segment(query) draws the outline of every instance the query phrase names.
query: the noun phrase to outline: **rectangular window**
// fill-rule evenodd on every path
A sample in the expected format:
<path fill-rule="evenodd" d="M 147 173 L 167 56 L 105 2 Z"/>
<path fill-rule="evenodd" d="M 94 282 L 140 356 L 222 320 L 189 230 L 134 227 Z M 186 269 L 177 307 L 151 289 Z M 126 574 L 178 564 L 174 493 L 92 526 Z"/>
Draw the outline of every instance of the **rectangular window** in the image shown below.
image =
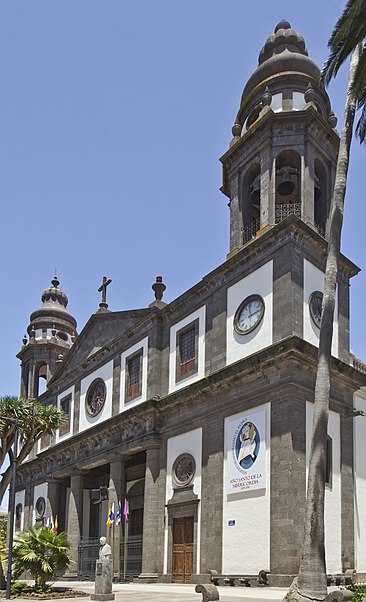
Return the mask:
<path fill-rule="evenodd" d="M 66 434 L 70 433 L 71 423 L 71 402 L 72 396 L 69 394 L 60 400 L 60 408 L 64 413 L 64 422 L 59 430 L 59 435 L 62 436 Z"/>
<path fill-rule="evenodd" d="M 132 355 L 126 359 L 126 400 L 130 401 L 140 396 L 142 392 L 142 370 L 143 348 L 136 353 Z"/>
<path fill-rule="evenodd" d="M 176 381 L 181 380 L 197 372 L 198 368 L 198 319 L 186 327 L 177 332 L 176 353 L 177 358 L 176 375 Z"/>
<path fill-rule="evenodd" d="M 50 443 L 50 436 L 49 434 L 45 434 L 41 436 L 40 441 L 40 449 L 43 450 L 49 447 Z"/>

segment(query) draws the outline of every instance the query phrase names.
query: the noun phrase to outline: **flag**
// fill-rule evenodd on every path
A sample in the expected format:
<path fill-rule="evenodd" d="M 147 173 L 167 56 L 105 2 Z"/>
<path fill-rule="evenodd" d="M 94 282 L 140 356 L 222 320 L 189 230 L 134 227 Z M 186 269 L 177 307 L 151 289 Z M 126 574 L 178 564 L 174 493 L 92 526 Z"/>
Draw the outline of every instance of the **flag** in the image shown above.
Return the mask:
<path fill-rule="evenodd" d="M 118 507 L 116 515 L 116 521 L 115 519 L 116 525 L 120 525 L 121 521 L 122 513 L 121 508 L 121 504 L 119 499 L 118 502 Z"/>
<path fill-rule="evenodd" d="M 115 520 L 114 507 L 114 501 L 111 506 L 108 509 L 108 517 L 105 525 L 112 526 Z"/>
<path fill-rule="evenodd" d="M 50 528 L 51 524 L 50 521 L 50 517 L 48 516 L 43 520 L 45 520 L 44 525 L 46 528 Z"/>
<path fill-rule="evenodd" d="M 54 522 L 53 517 L 51 514 L 49 528 L 53 530 L 54 530 Z"/>
<path fill-rule="evenodd" d="M 55 516 L 54 526 L 54 530 L 57 536 L 58 532 L 58 515 Z"/>
<path fill-rule="evenodd" d="M 127 499 L 125 499 L 124 503 L 123 516 L 125 520 L 126 523 L 130 522 L 129 521 L 129 505 Z"/>

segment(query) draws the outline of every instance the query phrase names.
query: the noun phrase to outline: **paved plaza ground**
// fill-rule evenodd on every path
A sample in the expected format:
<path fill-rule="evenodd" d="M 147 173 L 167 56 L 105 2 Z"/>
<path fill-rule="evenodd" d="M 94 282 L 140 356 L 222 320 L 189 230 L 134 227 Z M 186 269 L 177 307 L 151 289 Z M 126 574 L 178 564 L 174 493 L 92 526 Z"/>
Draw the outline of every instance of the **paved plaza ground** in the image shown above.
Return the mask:
<path fill-rule="evenodd" d="M 146 602 L 150 601 L 155 602 L 201 602 L 203 595 L 195 593 L 195 584 L 189 584 L 182 585 L 172 584 L 141 584 L 129 583 L 127 584 L 113 584 L 113 590 L 116 602 Z M 218 588 L 220 595 L 220 601 L 227 602 L 237 602 L 240 600 L 245 600 L 245 602 L 280 602 L 283 598 L 288 589 L 284 588 L 255 588 L 223 586 Z M 94 582 L 63 582 L 54 583 L 56 586 L 65 587 L 70 587 L 90 593 L 94 593 Z M 80 602 L 84 598 L 76 598 L 74 599 L 68 599 L 68 602 Z"/>

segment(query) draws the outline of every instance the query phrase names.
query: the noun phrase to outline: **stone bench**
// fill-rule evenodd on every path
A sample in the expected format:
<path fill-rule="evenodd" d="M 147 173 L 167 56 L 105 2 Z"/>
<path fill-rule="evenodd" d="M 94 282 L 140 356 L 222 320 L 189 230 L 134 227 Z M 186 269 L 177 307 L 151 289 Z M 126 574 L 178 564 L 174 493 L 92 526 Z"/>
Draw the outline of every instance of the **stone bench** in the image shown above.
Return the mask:
<path fill-rule="evenodd" d="M 353 569 L 349 569 L 344 572 L 346 573 L 337 574 L 333 574 L 327 575 L 327 586 L 336 585 L 336 586 L 343 585 L 351 585 L 355 582 L 356 576 L 356 571 Z"/>
<path fill-rule="evenodd" d="M 268 571 L 263 570 L 259 571 L 258 576 L 241 574 L 227 575 L 229 574 L 220 574 L 215 570 L 210 570 L 210 580 L 215 586 L 224 585 L 233 587 L 237 585 L 249 587 L 253 585 L 268 585 Z"/>
<path fill-rule="evenodd" d="M 219 600 L 219 593 L 216 586 L 213 584 L 198 584 L 195 588 L 195 592 L 197 593 L 201 593 L 202 595 L 202 602 L 217 601 Z"/>

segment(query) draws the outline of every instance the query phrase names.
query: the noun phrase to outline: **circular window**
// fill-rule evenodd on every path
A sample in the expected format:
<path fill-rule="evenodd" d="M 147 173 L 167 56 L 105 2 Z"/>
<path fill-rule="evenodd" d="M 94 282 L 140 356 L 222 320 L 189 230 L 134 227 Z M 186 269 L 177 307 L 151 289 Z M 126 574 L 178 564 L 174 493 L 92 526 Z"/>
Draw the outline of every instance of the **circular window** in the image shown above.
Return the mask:
<path fill-rule="evenodd" d="M 91 384 L 88 389 L 86 396 L 85 405 L 86 411 L 89 416 L 94 417 L 98 415 L 101 411 L 104 405 L 106 397 L 106 389 L 105 382 L 100 378 L 96 378 Z"/>
<path fill-rule="evenodd" d="M 43 518 L 45 513 L 46 506 L 46 502 L 44 497 L 39 497 L 36 502 L 35 506 L 36 518 L 39 520 Z"/>
<path fill-rule="evenodd" d="M 176 486 L 182 487 L 186 486 L 192 482 L 195 472 L 195 461 L 193 457 L 189 454 L 185 453 L 177 457 L 174 463 L 173 468 L 173 480 Z"/>
<path fill-rule="evenodd" d="M 319 291 L 315 291 L 310 295 L 309 302 L 309 309 L 311 317 L 315 325 L 320 329 L 322 311 L 323 293 Z"/>
<path fill-rule="evenodd" d="M 264 314 L 265 306 L 263 298 L 259 295 L 251 295 L 244 300 L 239 306 L 234 317 L 234 329 L 239 334 L 248 334 L 254 330 L 258 326 L 262 319 Z"/>

